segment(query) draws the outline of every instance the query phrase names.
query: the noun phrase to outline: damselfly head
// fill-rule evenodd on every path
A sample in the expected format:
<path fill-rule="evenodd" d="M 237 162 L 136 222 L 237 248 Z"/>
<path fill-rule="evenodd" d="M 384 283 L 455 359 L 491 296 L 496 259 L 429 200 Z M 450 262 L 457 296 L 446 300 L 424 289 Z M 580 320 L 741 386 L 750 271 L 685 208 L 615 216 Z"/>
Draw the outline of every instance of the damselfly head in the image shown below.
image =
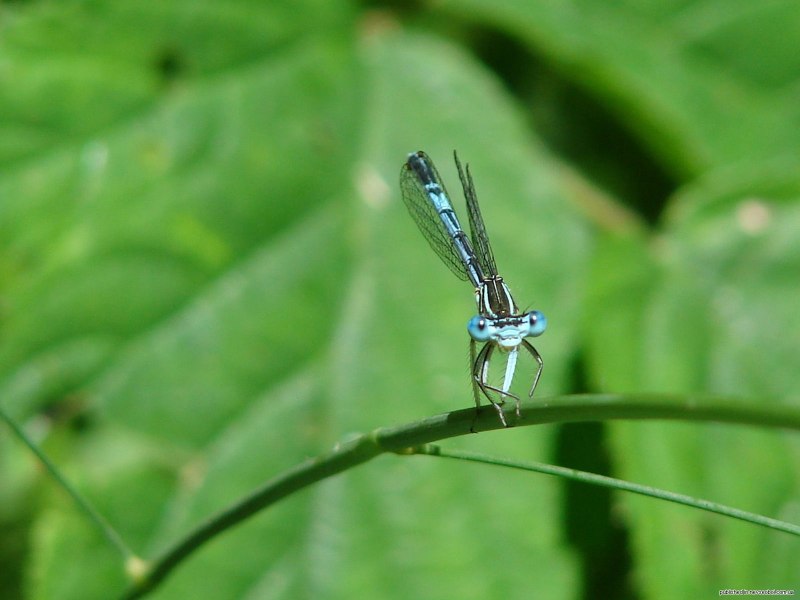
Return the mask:
<path fill-rule="evenodd" d="M 502 349 L 511 349 L 520 345 L 524 337 L 537 337 L 544 333 L 546 326 L 546 317 L 539 311 L 534 310 L 519 316 L 493 319 L 482 315 L 476 315 L 467 324 L 468 333 L 476 342 L 492 342 L 496 344 Z"/>

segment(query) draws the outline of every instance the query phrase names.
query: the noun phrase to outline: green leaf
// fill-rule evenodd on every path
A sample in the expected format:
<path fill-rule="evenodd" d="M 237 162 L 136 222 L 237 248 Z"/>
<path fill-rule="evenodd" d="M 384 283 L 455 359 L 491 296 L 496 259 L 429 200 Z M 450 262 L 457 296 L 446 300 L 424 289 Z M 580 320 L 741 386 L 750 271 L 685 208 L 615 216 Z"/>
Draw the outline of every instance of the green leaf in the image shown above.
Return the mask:
<path fill-rule="evenodd" d="M 60 400 L 64 391 L 80 394 L 78 407 L 88 412 L 90 428 L 56 458 L 85 482 L 80 486 L 142 556 L 151 558 L 192 527 L 267 479 L 353 431 L 471 405 L 465 324 L 475 309 L 470 288 L 450 276 L 427 247 L 399 199 L 397 177 L 407 152 L 425 147 L 456 191 L 450 156 L 455 146 L 471 164 L 501 267 L 522 305 L 537 306 L 559 325 L 563 334 L 539 345 L 548 366 L 540 393 L 564 389 L 586 245 L 586 227 L 557 186 L 547 156 L 523 135 L 524 122 L 497 81 L 455 46 L 418 35 L 386 34 L 369 39 L 371 57 L 357 70 L 352 50 L 329 30 L 259 54 L 249 48 L 247 63 L 185 78 L 179 86 L 166 88 L 131 121 L 97 126 L 90 138 L 40 154 L 1 179 L 6 246 L 3 269 L 8 318 L 0 358 L 2 400 L 21 418 Z M 570 552 L 560 544 L 556 483 L 508 480 L 506 475 L 426 464 L 406 465 L 385 460 L 285 502 L 204 548 L 167 580 L 155 598 L 202 597 L 212 584 L 219 598 L 276 597 L 437 597 L 450 592 L 464 598 L 528 598 L 532 577 L 549 597 L 573 597 L 575 568 Z M 99 538 L 59 500 L 43 515 L 32 559 L 31 598 L 98 598 L 121 592 L 121 566 Z M 519 433 L 477 442 L 528 454 L 546 455 L 550 436 Z M 534 365 L 520 364 L 519 388 L 528 386 Z"/>
<path fill-rule="evenodd" d="M 550 328 L 536 343 L 546 365 L 534 402 L 564 391 L 715 392 L 796 404 L 798 328 L 798 124 L 796 31 L 800 13 L 791 0 L 766 2 L 446 2 L 394 12 L 327 2 L 92 2 L 5 4 L 0 46 L 0 403 L 27 428 L 142 557 L 152 558 L 202 521 L 272 477 L 356 432 L 472 405 L 465 324 L 475 311 L 471 287 L 453 278 L 430 250 L 400 201 L 397 176 L 408 152 L 423 149 L 434 159 L 463 216 L 452 150 L 469 163 L 500 270 L 521 307 L 543 310 Z M 484 468 L 385 457 L 290 498 L 204 546 L 152 595 L 158 598 L 351 598 L 570 598 L 597 588 L 585 556 L 564 543 L 570 514 L 556 482 Z M 615 475 L 797 523 L 798 445 L 785 434 L 718 426 L 618 422 L 604 429 Z M 619 522 L 630 538 L 630 570 L 598 583 L 620 594 L 629 582 L 643 598 L 700 597 L 727 587 L 797 588 L 798 542 L 756 528 L 648 500 L 624 498 L 597 531 Z M 124 566 L 54 486 L 15 452 L 0 463 L 5 522 L 36 521 L 25 557 L 25 598 L 105 598 L 122 593 Z M 667 199 L 664 222 L 650 229 L 586 180 L 608 166 L 637 182 L 629 190 L 653 189 L 612 144 L 577 168 L 550 156 L 528 119 L 554 107 L 546 86 L 580 91 L 604 109 L 599 122 L 568 128 L 577 149 L 620 127 L 642 148 L 641 163 L 673 172 L 682 188 Z M 447 443 L 492 454 L 548 462 L 556 447 L 555 425 L 479 434 Z M 526 394 L 534 365 L 522 359 L 513 391 Z M 604 450 L 575 439 L 579 454 Z M 559 118 L 582 117 L 565 101 Z"/>
<path fill-rule="evenodd" d="M 613 308 L 592 330 L 592 367 L 599 383 L 609 389 L 708 391 L 741 396 L 759 394 L 765 402 L 795 402 L 799 371 L 791 367 L 800 341 L 800 326 L 794 301 L 800 254 L 795 232 L 800 224 L 800 185 L 795 169 L 781 163 L 747 171 L 722 169 L 678 194 L 661 239 L 649 250 L 636 239 L 607 241 L 605 259 L 597 261 L 598 302 Z M 797 449 L 793 440 L 781 435 L 719 427 L 698 428 L 663 424 L 614 425 L 614 448 L 624 478 L 715 500 L 771 515 L 796 515 Z M 635 528 L 634 547 L 640 557 L 639 583 L 649 596 L 660 598 L 676 593 L 689 598 L 725 587 L 790 588 L 796 584 L 798 544 L 782 541 L 774 534 L 670 508 L 656 513 L 638 498 L 624 498 Z M 624 265 L 620 250 L 639 253 L 624 278 L 602 269 L 608 259 Z M 650 271 L 641 267 L 641 256 L 649 252 Z"/>
<path fill-rule="evenodd" d="M 586 89 L 657 155 L 661 162 L 680 175 L 694 175 L 710 167 L 766 157 L 797 156 L 800 146 L 795 132 L 800 124 L 800 105 L 797 101 L 798 60 L 793 41 L 800 22 L 800 11 L 793 0 L 781 0 L 755 4 L 746 0 L 655 2 L 636 0 L 620 3 L 601 3 L 590 0 L 545 2 L 472 0 L 445 3 L 446 8 L 477 21 L 486 20 L 518 37 L 566 77 Z"/>

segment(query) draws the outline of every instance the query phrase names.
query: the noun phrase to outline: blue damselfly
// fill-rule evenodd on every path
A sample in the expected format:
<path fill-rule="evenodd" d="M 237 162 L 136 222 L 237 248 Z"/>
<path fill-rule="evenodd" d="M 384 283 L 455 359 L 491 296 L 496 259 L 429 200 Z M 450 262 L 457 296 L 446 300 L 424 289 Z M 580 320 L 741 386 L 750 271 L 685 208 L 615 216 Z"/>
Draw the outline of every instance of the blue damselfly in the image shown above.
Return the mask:
<path fill-rule="evenodd" d="M 501 406 L 506 398 L 514 398 L 516 417 L 520 417 L 520 398 L 509 391 L 516 367 L 520 346 L 529 352 L 538 365 L 529 394 L 532 398 L 542 372 L 543 362 L 538 352 L 526 338 L 540 336 L 546 329 L 546 320 L 543 314 L 536 310 L 520 314 L 507 286 L 499 275 L 481 214 L 468 164 L 463 170 L 456 153 L 454 158 L 466 200 L 471 240 L 462 229 L 440 176 L 429 157 L 421 151 L 409 155 L 402 169 L 400 181 L 403 200 L 422 233 L 439 257 L 461 279 L 470 281 L 474 286 L 478 312 L 468 323 L 473 397 L 479 410 L 481 393 L 494 406 L 503 425 L 509 426 Z M 507 354 L 506 368 L 501 388 L 488 384 L 489 365 L 495 349 Z M 491 394 L 497 394 L 499 402 L 495 400 Z"/>

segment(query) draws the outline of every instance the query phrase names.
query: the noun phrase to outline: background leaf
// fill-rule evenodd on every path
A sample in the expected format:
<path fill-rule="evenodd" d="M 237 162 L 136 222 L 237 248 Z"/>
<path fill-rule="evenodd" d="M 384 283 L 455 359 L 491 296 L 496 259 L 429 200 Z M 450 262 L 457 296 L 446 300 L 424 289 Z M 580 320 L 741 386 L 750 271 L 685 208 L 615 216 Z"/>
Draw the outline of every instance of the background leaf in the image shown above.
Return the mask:
<path fill-rule="evenodd" d="M 398 175 L 407 152 L 423 149 L 434 159 L 461 210 L 452 151 L 470 164 L 501 273 L 521 306 L 543 310 L 551 328 L 536 344 L 546 363 L 537 397 L 571 391 L 718 392 L 762 402 L 797 403 L 798 312 L 798 60 L 794 45 L 800 10 L 789 0 L 765 2 L 443 2 L 413 8 L 321 2 L 97 2 L 5 4 L 0 19 L 0 399 L 143 557 L 153 557 L 201 521 L 271 477 L 353 433 L 471 405 L 465 324 L 475 311 L 471 290 L 435 259 L 399 200 Z M 613 496 L 522 474 L 416 458 L 385 457 L 290 498 L 210 543 L 177 570 L 154 598 L 456 598 L 695 598 L 726 588 L 797 588 L 800 546 L 784 535 L 645 499 Z M 475 450 L 595 470 L 798 522 L 800 446 L 788 435 L 741 428 L 636 422 L 519 428 L 448 442 Z M 114 598 L 126 586 L 121 562 L 8 434 L 0 431 L 0 598 Z M 515 386 L 524 393 L 533 365 L 522 362 Z"/>

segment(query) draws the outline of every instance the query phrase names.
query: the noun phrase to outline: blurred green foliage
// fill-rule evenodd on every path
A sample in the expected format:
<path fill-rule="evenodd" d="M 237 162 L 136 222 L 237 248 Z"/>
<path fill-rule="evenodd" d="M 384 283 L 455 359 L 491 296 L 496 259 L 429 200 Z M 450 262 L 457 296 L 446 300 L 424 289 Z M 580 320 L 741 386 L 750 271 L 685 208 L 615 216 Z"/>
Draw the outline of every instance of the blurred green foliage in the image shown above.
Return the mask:
<path fill-rule="evenodd" d="M 796 50 L 800 8 L 793 0 L 462 1 L 364 6 L 342 2 L 33 0 L 0 5 L 0 398 L 142 556 L 152 556 L 198 522 L 269 477 L 353 432 L 470 405 L 465 324 L 474 311 L 470 291 L 437 262 L 399 201 L 397 175 L 407 152 L 424 148 L 456 191 L 449 155 L 455 147 L 471 166 L 500 269 L 521 304 L 545 311 L 551 328 L 537 345 L 546 363 L 539 396 L 569 391 L 714 391 L 762 402 L 798 402 L 800 336 L 800 55 Z M 421 459 L 384 459 L 297 496 L 208 545 L 177 572 L 153 598 L 647 598 L 703 597 L 725 588 L 798 588 L 800 545 L 782 534 L 645 499 L 591 494 L 546 479 Z M 800 518 L 800 446 L 796 437 L 735 427 L 616 422 L 604 427 L 520 428 L 453 442 L 497 454 L 590 465 L 622 477 L 797 522 Z M 16 440 L 0 430 L 0 598 L 114 598 L 125 582 L 116 557 Z"/>

